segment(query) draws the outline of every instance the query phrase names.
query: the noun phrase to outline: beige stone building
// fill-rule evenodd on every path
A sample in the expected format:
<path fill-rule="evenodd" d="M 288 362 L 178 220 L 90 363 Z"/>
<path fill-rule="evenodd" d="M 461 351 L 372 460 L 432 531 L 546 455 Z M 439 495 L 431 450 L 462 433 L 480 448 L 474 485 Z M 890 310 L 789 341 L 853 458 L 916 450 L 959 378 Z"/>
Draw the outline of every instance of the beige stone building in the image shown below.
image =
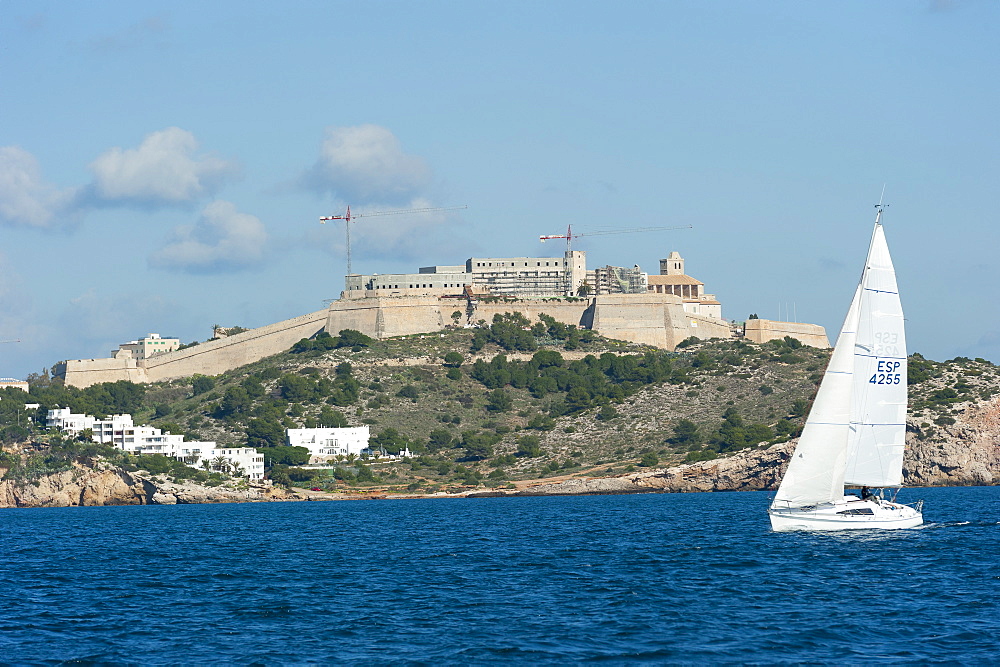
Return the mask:
<path fill-rule="evenodd" d="M 416 274 L 379 274 L 347 276 L 344 297 L 353 299 L 384 296 L 461 295 L 467 286 L 477 293 L 523 298 L 541 298 L 574 295 L 587 278 L 586 253 L 582 251 L 569 251 L 562 258 L 548 257 L 469 258 L 464 265 L 449 265 L 421 267 Z"/>
<path fill-rule="evenodd" d="M 25 381 L 19 380 L 12 378 L 0 378 L 0 389 L 7 387 L 15 388 L 27 392 L 29 391 L 29 383 Z"/>
<path fill-rule="evenodd" d="M 117 350 L 112 351 L 112 358 L 123 358 L 126 354 L 137 360 L 147 359 L 153 356 L 176 350 L 181 346 L 178 338 L 163 338 L 157 333 L 150 333 L 145 338 L 121 344 Z"/>
<path fill-rule="evenodd" d="M 660 260 L 660 275 L 652 275 L 648 277 L 647 291 L 658 294 L 670 294 L 681 298 L 686 312 L 714 317 L 722 320 L 721 302 L 717 301 L 714 294 L 707 294 L 704 290 L 704 283 L 690 276 L 685 273 L 685 259 L 676 251 L 672 251 L 667 258 Z"/>

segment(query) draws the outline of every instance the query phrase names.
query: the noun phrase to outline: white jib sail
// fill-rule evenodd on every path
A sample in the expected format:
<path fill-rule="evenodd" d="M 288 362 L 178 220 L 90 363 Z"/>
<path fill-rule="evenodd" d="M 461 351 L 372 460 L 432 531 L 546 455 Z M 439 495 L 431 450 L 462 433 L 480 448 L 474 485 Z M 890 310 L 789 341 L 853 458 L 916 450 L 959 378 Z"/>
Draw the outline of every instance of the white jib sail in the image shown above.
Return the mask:
<path fill-rule="evenodd" d="M 879 487 L 901 485 L 907 401 L 907 364 L 903 316 L 894 269 L 881 224 L 877 224 L 873 236 L 865 271 L 862 279 L 860 317 L 854 349 L 853 395 L 845 483 L 849 485 Z"/>
<path fill-rule="evenodd" d="M 850 406 L 853 383 L 855 339 L 859 317 L 861 288 L 859 284 L 800 438 L 771 506 L 777 509 L 800 507 L 842 501 L 850 417 Z"/>

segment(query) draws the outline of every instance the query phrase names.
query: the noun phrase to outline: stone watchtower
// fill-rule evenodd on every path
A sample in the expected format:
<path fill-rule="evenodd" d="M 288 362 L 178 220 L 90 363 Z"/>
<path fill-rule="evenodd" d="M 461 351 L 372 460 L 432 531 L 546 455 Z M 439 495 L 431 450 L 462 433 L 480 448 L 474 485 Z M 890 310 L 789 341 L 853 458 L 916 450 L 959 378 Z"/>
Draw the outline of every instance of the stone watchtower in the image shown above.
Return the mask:
<path fill-rule="evenodd" d="M 685 261 L 677 251 L 671 251 L 667 259 L 660 259 L 660 275 L 667 275 L 671 276 L 680 275 L 685 275 L 684 266 Z"/>

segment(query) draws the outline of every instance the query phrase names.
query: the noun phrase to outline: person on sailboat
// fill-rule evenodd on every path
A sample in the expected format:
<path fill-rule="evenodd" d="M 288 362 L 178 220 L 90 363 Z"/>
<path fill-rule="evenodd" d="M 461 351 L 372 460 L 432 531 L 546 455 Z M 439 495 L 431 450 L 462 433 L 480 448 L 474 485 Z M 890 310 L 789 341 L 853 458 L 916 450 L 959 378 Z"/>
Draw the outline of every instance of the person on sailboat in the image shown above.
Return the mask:
<path fill-rule="evenodd" d="M 861 491 L 861 500 L 865 500 L 872 496 L 870 488 L 866 486 L 862 486 Z"/>

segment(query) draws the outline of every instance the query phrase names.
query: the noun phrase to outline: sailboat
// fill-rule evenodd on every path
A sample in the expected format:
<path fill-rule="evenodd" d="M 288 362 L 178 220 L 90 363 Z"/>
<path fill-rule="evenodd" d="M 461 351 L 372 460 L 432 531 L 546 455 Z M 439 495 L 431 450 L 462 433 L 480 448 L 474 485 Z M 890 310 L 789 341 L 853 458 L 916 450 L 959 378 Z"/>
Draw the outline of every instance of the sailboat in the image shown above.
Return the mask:
<path fill-rule="evenodd" d="M 774 531 L 912 528 L 922 523 L 922 501 L 908 506 L 895 502 L 902 480 L 907 394 L 907 362 L 903 316 L 894 270 L 881 221 L 883 206 L 879 204 L 864 270 L 800 438 L 768 512 Z M 859 489 L 856 494 L 845 489 Z"/>

